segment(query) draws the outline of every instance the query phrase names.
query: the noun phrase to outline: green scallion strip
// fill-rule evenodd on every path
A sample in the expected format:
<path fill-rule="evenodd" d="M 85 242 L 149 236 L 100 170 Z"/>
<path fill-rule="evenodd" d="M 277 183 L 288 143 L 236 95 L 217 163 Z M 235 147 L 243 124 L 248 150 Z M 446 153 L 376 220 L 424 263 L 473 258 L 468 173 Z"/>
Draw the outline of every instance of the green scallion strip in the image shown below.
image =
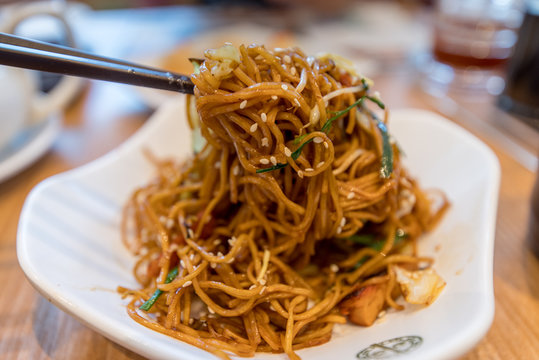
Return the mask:
<path fill-rule="evenodd" d="M 262 169 L 258 169 L 257 168 L 256 173 L 263 173 L 272 171 L 281 169 L 287 166 L 289 164 L 287 163 L 279 163 L 275 165 L 268 168 Z"/>
<path fill-rule="evenodd" d="M 361 80 L 362 85 L 364 86 L 364 90 L 367 91 L 369 88 L 368 83 L 367 85 L 366 79 L 362 77 Z"/>
<path fill-rule="evenodd" d="M 154 304 L 162 293 L 161 289 L 156 289 L 152 296 L 138 308 L 145 311 L 149 311 Z M 173 268 L 175 269 L 170 270 L 165 280 L 165 284 L 167 284 L 174 280 L 178 274 L 178 267 Z"/>
<path fill-rule="evenodd" d="M 291 156 L 294 160 L 298 160 L 297 159 L 300 155 L 304 146 L 313 141 L 313 138 L 310 139 L 303 143 L 293 152 L 292 152 Z"/>
<path fill-rule="evenodd" d="M 385 109 L 385 105 L 380 99 L 370 96 L 365 96 L 366 98 L 370 100 L 376 104 L 383 110 Z"/>
<path fill-rule="evenodd" d="M 300 136 L 299 136 L 294 139 L 294 144 L 300 144 L 300 142 L 309 134 L 304 134 Z"/>
<path fill-rule="evenodd" d="M 327 120 L 321 130 L 327 134 L 329 131 L 333 122 L 350 111 L 352 109 L 357 106 L 361 105 L 365 97 L 366 96 L 362 96 L 361 98 L 346 108 L 346 109 L 336 112 L 334 116 Z"/>
<path fill-rule="evenodd" d="M 377 126 L 381 133 L 382 137 L 383 146 L 382 147 L 383 152 L 382 153 L 380 174 L 382 178 L 389 178 L 393 170 L 393 150 L 390 141 L 388 132 L 387 127 L 381 120 L 375 117 Z"/>

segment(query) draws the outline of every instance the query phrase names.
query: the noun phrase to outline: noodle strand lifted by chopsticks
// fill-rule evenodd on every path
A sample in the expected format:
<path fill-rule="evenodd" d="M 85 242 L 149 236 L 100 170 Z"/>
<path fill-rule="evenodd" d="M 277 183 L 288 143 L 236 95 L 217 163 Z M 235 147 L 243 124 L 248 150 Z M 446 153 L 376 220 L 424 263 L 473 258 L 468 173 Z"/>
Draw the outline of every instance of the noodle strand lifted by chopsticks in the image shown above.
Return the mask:
<path fill-rule="evenodd" d="M 189 124 L 198 124 L 206 142 L 201 151 L 182 163 L 154 159 L 159 175 L 153 182 L 136 190 L 125 206 L 123 227 L 124 243 L 139 257 L 133 272 L 142 290 L 121 289 L 123 295 L 132 297 L 127 313 L 140 324 L 208 351 L 225 360 L 231 352 L 240 356 L 252 356 L 258 351 L 286 353 L 291 359 L 297 359 L 296 350 L 329 342 L 334 325 L 347 322 L 338 306 L 364 288 L 382 289 L 383 307 L 402 308 L 394 300 L 399 294 L 398 276 L 393 267 L 399 265 L 411 271 L 430 265 L 431 259 L 417 256 L 415 243 L 419 236 L 434 226 L 449 205 L 443 196 L 440 207 L 433 209 L 433 202 L 402 166 L 398 147 L 390 143 L 387 127 L 387 115 L 381 119 L 374 113 L 377 106 L 384 107 L 377 96 L 370 93 L 371 81 L 359 76 L 332 56 L 308 57 L 298 49 L 269 50 L 261 46 L 225 47 L 208 51 L 198 73 L 193 75 L 197 113 L 189 112 Z"/>

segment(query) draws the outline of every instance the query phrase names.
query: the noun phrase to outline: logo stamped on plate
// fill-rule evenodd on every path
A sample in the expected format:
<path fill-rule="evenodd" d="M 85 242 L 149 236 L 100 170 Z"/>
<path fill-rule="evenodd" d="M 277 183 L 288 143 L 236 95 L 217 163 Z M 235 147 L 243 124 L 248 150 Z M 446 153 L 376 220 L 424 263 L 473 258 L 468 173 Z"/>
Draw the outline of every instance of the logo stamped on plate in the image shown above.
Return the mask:
<path fill-rule="evenodd" d="M 372 344 L 359 352 L 356 356 L 359 359 L 385 359 L 408 353 L 414 350 L 424 342 L 421 336 L 403 336 Z"/>

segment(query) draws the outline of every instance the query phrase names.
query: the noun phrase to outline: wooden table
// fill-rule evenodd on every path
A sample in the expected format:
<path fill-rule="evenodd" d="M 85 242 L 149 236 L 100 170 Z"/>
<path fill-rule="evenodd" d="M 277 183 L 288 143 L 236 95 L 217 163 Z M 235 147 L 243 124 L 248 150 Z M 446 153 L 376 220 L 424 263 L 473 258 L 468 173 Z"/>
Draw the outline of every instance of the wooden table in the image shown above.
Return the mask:
<path fill-rule="evenodd" d="M 63 130 L 52 149 L 33 166 L 0 185 L 0 282 L 3 286 L 0 295 L 0 359 L 136 359 L 140 357 L 89 329 L 51 304 L 33 289 L 18 266 L 16 254 L 16 235 L 18 218 L 26 196 L 35 185 L 48 177 L 88 162 L 106 153 L 131 135 L 151 114 L 125 86 L 95 82 L 89 84 L 82 94 L 66 111 Z M 489 101 L 478 104 L 464 99 L 454 101 L 467 116 L 455 112 L 453 119 L 485 141 L 494 150 L 500 161 L 502 174 L 497 221 L 494 261 L 494 284 L 496 307 L 494 322 L 486 337 L 462 359 L 539 359 L 539 260 L 530 251 L 526 239 L 531 189 L 535 178 L 534 173 L 514 158 L 499 137 L 500 133 L 488 124 L 493 115 L 508 118 Z M 392 107 L 418 107 L 440 112 L 439 103 L 414 86 L 409 73 L 401 72 L 375 78 L 376 86 L 383 95 L 385 102 Z M 467 123 L 466 117 L 476 119 Z"/>

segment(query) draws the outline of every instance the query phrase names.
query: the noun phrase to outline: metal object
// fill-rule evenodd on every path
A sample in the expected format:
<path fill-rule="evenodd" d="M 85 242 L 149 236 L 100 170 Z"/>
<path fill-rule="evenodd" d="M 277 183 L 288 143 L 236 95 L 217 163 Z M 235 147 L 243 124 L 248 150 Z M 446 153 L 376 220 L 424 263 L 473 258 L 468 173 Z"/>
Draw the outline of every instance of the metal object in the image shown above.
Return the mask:
<path fill-rule="evenodd" d="M 188 76 L 152 68 L 116 59 L 99 56 L 71 48 L 28 39 L 3 33 L 0 33 L 0 64 L 22 68 L 114 82 L 192 94 L 194 85 Z"/>

